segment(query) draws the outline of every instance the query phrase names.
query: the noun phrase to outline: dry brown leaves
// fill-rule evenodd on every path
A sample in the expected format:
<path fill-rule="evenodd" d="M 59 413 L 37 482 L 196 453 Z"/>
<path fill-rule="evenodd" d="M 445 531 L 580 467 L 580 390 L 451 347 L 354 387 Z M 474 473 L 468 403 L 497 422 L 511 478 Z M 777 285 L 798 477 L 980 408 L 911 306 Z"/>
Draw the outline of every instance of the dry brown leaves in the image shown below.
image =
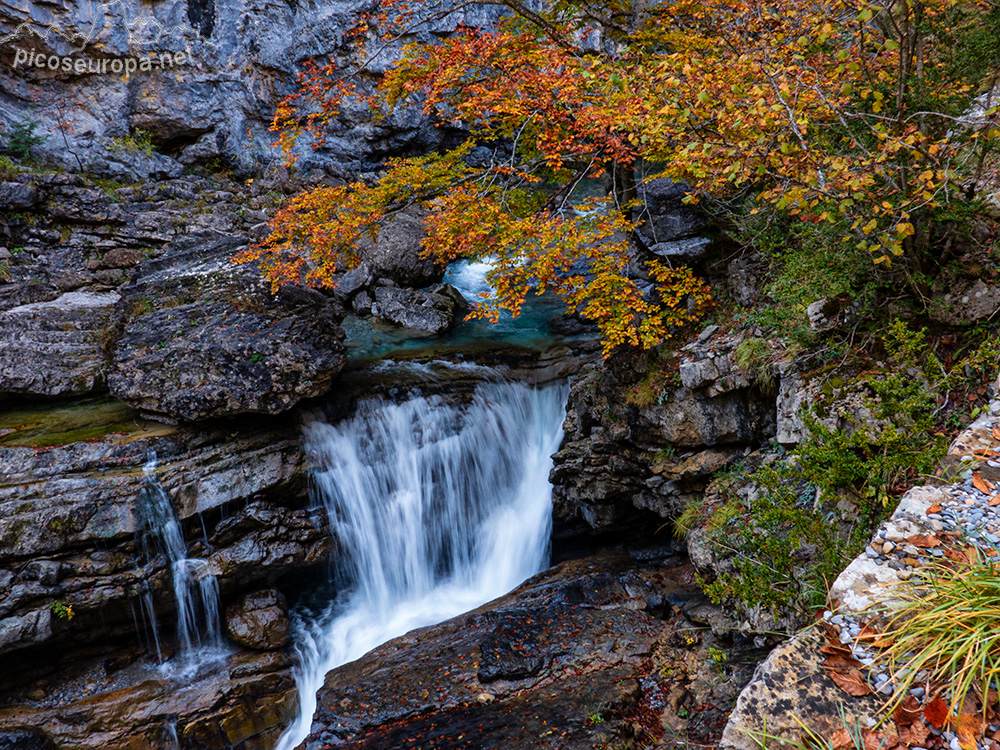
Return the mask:
<path fill-rule="evenodd" d="M 989 494 L 995 487 L 994 483 L 984 479 L 982 477 L 978 472 L 974 473 L 972 482 L 974 487 L 985 494 Z"/>
<path fill-rule="evenodd" d="M 922 534 L 920 535 L 914 535 L 907 537 L 906 541 L 915 546 L 921 548 L 932 548 L 941 546 L 942 542 L 939 538 L 933 535 Z"/>

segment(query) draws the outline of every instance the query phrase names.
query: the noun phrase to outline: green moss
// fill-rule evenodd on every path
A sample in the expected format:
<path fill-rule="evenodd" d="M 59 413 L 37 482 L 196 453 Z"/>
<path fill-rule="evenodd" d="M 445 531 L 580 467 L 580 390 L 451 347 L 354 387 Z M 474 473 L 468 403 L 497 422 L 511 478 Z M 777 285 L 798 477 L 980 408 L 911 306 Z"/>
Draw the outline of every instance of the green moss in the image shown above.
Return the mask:
<path fill-rule="evenodd" d="M 127 440 L 163 433 L 172 429 L 161 424 L 140 419 L 137 413 L 120 402 L 112 399 L 86 399 L 56 407 L 41 405 L 0 414 L 0 446 L 44 448 L 65 445 L 75 442 L 117 436 Z"/>

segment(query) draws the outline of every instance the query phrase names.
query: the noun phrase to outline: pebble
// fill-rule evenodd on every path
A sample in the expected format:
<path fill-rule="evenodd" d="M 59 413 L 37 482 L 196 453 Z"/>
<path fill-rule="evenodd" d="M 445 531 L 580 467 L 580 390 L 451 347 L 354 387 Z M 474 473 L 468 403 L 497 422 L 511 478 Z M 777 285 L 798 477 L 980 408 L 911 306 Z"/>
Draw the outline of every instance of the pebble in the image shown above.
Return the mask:
<path fill-rule="evenodd" d="M 925 689 L 921 687 L 916 687 L 909 690 L 909 695 L 910 695 L 918 699 L 922 699 L 925 693 Z"/>

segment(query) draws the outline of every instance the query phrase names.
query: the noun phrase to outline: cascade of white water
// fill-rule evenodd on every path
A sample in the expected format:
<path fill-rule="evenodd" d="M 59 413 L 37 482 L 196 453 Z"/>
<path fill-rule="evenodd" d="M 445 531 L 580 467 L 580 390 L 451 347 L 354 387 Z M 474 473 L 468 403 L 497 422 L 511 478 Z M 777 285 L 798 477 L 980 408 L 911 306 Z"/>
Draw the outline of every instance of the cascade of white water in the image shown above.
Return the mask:
<path fill-rule="evenodd" d="M 362 403 L 355 417 L 335 425 L 315 421 L 306 428 L 307 447 L 313 459 L 316 500 L 325 506 L 340 546 L 336 574 L 338 596 L 323 613 L 298 612 L 295 619 L 299 716 L 279 740 L 278 750 L 293 749 L 308 735 L 318 691 L 327 672 L 410 630 L 448 619 L 501 595 L 546 566 L 551 523 L 551 490 L 548 480 L 552 454 L 558 449 L 567 391 L 563 385 L 537 389 L 514 383 L 484 383 L 478 387 L 470 404 L 456 407 L 438 398 L 417 398 L 398 404 L 375 401 Z"/>
<path fill-rule="evenodd" d="M 177 637 L 181 667 L 187 672 L 224 654 L 219 615 L 219 593 L 217 581 L 204 560 L 187 557 L 187 548 L 182 528 L 166 493 L 155 476 L 156 460 L 154 455 L 144 466 L 145 484 L 138 505 L 143 531 L 152 536 L 160 553 L 164 555 L 170 568 L 177 615 Z M 160 641 L 151 596 L 147 592 L 151 626 L 159 657 Z"/>

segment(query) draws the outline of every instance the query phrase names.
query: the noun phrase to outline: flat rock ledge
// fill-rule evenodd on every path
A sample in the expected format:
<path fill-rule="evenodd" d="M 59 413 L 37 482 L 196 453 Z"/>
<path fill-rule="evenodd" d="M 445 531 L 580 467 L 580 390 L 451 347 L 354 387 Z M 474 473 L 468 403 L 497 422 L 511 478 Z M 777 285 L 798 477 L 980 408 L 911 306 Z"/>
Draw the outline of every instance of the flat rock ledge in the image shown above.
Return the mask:
<path fill-rule="evenodd" d="M 775 648 L 757 668 L 753 677 L 741 693 L 723 733 L 719 750 L 759 750 L 764 734 L 771 750 L 804 742 L 809 731 L 827 739 L 844 726 L 875 727 L 877 715 L 895 689 L 891 676 L 872 666 L 874 652 L 857 641 L 863 625 L 874 617 L 871 610 L 898 607 L 897 585 L 911 578 L 922 564 L 944 556 L 952 539 L 959 538 L 979 548 L 989 558 L 1000 545 L 1000 505 L 990 506 L 990 500 L 1000 496 L 1000 407 L 1000 382 L 998 378 L 990 407 L 956 438 L 942 462 L 943 476 L 958 477 L 952 485 L 915 487 L 904 494 L 892 516 L 878 529 L 867 548 L 849 564 L 832 585 L 822 628 L 810 627 Z M 834 636 L 863 664 L 871 694 L 853 698 L 837 686 L 822 665 L 825 658 L 818 650 Z M 910 693 L 921 703 L 928 698 L 918 688 Z M 942 546 L 924 544 L 923 537 L 943 541 Z"/>

